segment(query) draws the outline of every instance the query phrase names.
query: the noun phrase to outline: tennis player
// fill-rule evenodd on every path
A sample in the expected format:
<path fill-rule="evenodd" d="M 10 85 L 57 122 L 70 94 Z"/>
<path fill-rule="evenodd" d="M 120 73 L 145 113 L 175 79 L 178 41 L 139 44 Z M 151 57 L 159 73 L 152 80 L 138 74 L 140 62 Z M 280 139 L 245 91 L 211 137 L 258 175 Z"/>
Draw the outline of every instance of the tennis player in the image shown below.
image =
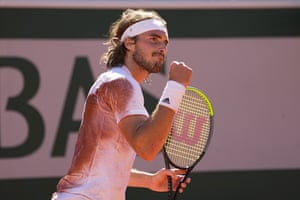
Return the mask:
<path fill-rule="evenodd" d="M 158 104 L 150 116 L 144 106 L 144 99 L 140 84 L 147 78 L 150 73 L 157 73 L 161 71 L 166 55 L 169 39 L 165 20 L 159 16 L 157 12 L 153 11 L 126 9 L 118 20 L 111 25 L 107 52 L 100 58 L 107 66 L 107 71 L 101 74 L 92 86 L 86 100 L 72 163 L 67 174 L 61 178 L 57 186 L 57 191 L 52 195 L 52 200 L 73 200 L 82 199 L 105 200 L 125 200 L 126 187 L 141 187 L 160 192 L 168 190 L 167 176 L 172 176 L 174 191 L 181 179 L 183 171 L 178 169 L 162 169 L 155 173 L 149 173 L 132 169 L 135 157 L 138 156 L 147 161 L 153 160 L 160 151 L 169 133 L 174 115 L 178 108 L 186 87 L 190 84 L 192 69 L 182 62 L 173 61 L 170 65 L 169 77 Z M 191 178 L 181 184 L 181 192 L 185 189 Z"/>

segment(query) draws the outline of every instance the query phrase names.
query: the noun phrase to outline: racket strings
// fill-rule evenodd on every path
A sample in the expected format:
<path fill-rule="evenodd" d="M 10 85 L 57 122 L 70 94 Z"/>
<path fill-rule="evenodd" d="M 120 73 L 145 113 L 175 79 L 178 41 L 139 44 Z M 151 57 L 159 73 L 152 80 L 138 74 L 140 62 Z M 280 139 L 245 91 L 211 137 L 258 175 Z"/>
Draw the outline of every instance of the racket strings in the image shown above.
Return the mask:
<path fill-rule="evenodd" d="M 165 144 L 165 148 L 169 158 L 173 163 L 180 167 L 184 168 L 192 165 L 195 161 L 199 159 L 199 155 L 203 153 L 208 142 L 209 135 L 210 129 L 210 112 L 208 107 L 204 99 L 200 95 L 190 91 L 187 91 L 187 94 L 184 96 L 178 111 L 175 117 L 172 129 Z"/>
<path fill-rule="evenodd" d="M 178 142 L 173 140 L 172 136 L 169 137 L 165 148 L 170 160 L 178 166 L 184 168 L 192 165 L 199 157 L 204 151 L 207 143 L 208 137 L 203 135 L 202 137 L 197 144 L 194 145 L 186 144 L 182 142 Z"/>

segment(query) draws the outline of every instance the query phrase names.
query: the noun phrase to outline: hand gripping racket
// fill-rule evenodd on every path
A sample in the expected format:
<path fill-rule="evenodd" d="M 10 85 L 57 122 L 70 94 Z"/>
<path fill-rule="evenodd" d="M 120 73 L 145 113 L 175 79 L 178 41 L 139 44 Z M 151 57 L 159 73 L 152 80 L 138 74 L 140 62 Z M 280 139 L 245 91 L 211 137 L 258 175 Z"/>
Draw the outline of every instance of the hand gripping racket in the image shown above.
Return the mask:
<path fill-rule="evenodd" d="M 196 88 L 192 87 L 187 87 L 185 94 L 183 97 L 178 110 L 176 114 L 168 137 L 163 147 L 163 154 L 166 168 L 170 170 L 170 164 L 177 168 L 186 170 L 186 173 L 181 181 L 181 183 L 185 181 L 191 171 L 202 158 L 204 155 L 208 146 L 213 130 L 213 121 L 214 113 L 212 105 L 207 96 L 202 92 Z M 171 177 L 168 177 L 168 187 L 169 191 L 168 196 L 168 200 L 176 200 L 180 187 L 180 183 L 173 195 Z"/>

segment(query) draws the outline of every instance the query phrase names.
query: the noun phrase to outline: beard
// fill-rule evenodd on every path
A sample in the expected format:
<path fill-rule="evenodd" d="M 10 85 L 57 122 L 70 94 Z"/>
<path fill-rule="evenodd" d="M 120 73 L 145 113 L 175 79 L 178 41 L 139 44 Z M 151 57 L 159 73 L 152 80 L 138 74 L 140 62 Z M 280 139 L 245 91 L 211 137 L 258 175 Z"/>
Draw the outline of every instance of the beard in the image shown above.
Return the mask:
<path fill-rule="evenodd" d="M 163 66 L 164 60 L 162 61 L 147 61 L 142 54 L 141 51 L 137 50 L 132 56 L 134 61 L 136 62 L 136 64 L 150 73 L 157 73 L 161 72 Z M 152 56 L 158 55 L 162 55 L 163 57 L 165 56 L 159 53 L 153 53 Z"/>

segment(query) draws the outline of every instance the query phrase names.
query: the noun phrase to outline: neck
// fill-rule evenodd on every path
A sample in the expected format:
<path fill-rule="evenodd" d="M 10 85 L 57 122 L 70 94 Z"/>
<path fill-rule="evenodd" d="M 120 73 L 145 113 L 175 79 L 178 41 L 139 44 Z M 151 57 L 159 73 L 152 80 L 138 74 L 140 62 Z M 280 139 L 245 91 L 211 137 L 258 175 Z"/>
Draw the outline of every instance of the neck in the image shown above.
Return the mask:
<path fill-rule="evenodd" d="M 144 69 L 138 65 L 132 60 L 125 59 L 125 65 L 129 70 L 134 78 L 137 82 L 141 83 L 147 78 L 149 74 L 147 70 Z"/>

